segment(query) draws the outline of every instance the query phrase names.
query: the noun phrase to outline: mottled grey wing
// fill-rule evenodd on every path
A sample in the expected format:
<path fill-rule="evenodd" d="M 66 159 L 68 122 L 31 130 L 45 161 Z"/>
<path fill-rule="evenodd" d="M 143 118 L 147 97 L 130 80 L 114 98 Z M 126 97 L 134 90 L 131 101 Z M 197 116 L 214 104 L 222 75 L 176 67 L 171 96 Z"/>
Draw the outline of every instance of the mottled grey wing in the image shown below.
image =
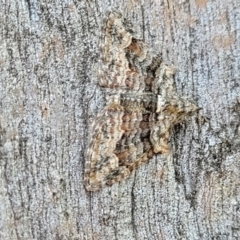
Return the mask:
<path fill-rule="evenodd" d="M 87 159 L 85 169 L 85 185 L 88 191 L 93 191 L 98 190 L 105 185 L 111 185 L 116 182 L 120 181 L 128 176 L 132 170 L 151 157 L 153 154 L 152 148 L 153 148 L 150 138 L 151 134 L 151 128 L 154 123 L 154 118 L 153 111 L 156 107 L 151 94 L 138 95 L 129 97 L 128 95 L 124 94 L 119 97 L 119 103 L 109 103 L 101 115 L 97 118 L 95 123 L 92 128 L 92 135 L 87 155 Z"/>

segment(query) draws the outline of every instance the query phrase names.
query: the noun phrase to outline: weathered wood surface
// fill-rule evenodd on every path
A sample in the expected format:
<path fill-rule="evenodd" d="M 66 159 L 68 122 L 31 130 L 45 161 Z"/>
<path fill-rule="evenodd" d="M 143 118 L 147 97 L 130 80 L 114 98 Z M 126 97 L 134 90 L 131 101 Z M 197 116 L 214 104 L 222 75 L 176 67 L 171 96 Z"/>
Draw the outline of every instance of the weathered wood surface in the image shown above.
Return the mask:
<path fill-rule="evenodd" d="M 134 0 L 116 1 L 31 1 L 6 1 L 0 0 L 0 107 L 0 239 L 12 240 L 19 239 L 121 239 L 240 239 L 240 233 L 240 53 L 240 2 L 236 0 L 217 1 L 209 0 L 181 0 L 138 1 Z M 99 42 L 102 37 L 101 26 L 107 10 L 111 9 L 118 9 L 134 24 L 136 33 L 157 52 L 161 53 L 164 63 L 178 67 L 178 71 L 175 77 L 175 83 L 179 94 L 195 100 L 198 106 L 202 108 L 199 115 L 192 117 L 187 123 L 177 126 L 171 139 L 172 153 L 167 157 L 157 155 L 151 161 L 134 172 L 128 180 L 91 194 L 85 190 L 83 184 L 84 160 L 88 134 L 88 125 L 105 104 L 103 91 L 97 84 L 97 62 L 100 56 Z"/>

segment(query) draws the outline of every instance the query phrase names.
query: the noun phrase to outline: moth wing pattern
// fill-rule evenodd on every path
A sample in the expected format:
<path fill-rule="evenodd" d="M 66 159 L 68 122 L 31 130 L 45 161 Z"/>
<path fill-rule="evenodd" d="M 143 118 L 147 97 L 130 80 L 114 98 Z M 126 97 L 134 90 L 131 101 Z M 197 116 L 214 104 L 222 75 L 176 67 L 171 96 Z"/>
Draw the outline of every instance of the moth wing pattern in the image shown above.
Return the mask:
<path fill-rule="evenodd" d="M 85 168 L 85 186 L 88 191 L 95 191 L 106 185 L 112 185 L 112 184 L 128 177 L 133 170 L 141 164 L 149 159 L 153 154 L 153 145 L 150 138 L 151 133 L 152 113 L 146 109 L 146 105 L 152 105 L 151 99 L 148 103 L 143 101 L 139 101 L 139 96 L 136 97 L 138 100 L 123 95 L 121 96 L 114 96 L 114 100 L 107 105 L 103 112 L 99 115 L 94 124 L 92 130 L 93 134 L 90 140 L 87 156 L 87 160 Z M 115 100 L 118 98 L 119 102 Z"/>
<path fill-rule="evenodd" d="M 119 92 L 134 91 L 140 92 L 144 91 L 145 85 L 144 78 L 144 74 L 146 74 L 146 68 L 151 64 L 153 55 L 151 50 L 142 40 L 138 39 L 133 36 L 134 33 L 132 29 L 132 25 L 127 20 L 123 18 L 121 14 L 117 12 L 108 12 L 108 17 L 105 21 L 104 37 L 102 40 L 101 48 L 103 57 L 101 58 L 99 70 L 99 85 L 107 89 L 116 90 Z"/>
<path fill-rule="evenodd" d="M 168 153 L 170 148 L 168 143 L 171 135 L 171 131 L 174 125 L 184 120 L 186 116 L 194 112 L 198 109 L 195 104 L 179 96 L 174 87 L 173 76 L 176 70 L 163 64 L 161 58 L 157 55 L 140 39 L 136 38 L 131 28 L 131 24 L 123 18 L 121 14 L 112 11 L 105 22 L 105 35 L 102 46 L 103 52 L 103 59 L 100 65 L 99 74 L 99 85 L 105 89 L 108 100 L 106 106 L 95 120 L 90 131 L 85 167 L 84 181 L 87 191 L 96 191 L 107 185 L 109 186 L 115 183 L 127 178 L 133 170 L 157 153 Z"/>

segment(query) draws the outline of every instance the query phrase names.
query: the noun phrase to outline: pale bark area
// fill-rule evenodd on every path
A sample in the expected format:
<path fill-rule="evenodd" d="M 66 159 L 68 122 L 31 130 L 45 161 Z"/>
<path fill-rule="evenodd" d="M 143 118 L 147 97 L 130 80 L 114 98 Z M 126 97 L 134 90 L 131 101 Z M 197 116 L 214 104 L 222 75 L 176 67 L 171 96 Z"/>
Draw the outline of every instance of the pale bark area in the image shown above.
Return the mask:
<path fill-rule="evenodd" d="M 110 1 L 64 1 L 28 0 L 24 1 L 0 0 L 0 104 L 1 108 L 0 125 L 0 239 L 12 240 L 19 239 L 121 239 L 240 239 L 240 51 L 240 2 L 236 0 L 158 0 L 138 1 L 134 0 Z M 104 92 L 97 86 L 96 63 L 100 56 L 99 45 L 102 34 L 101 25 L 107 9 L 117 9 L 133 22 L 135 31 L 157 52 L 161 53 L 165 63 L 179 68 L 175 80 L 178 93 L 195 101 L 202 110 L 183 124 L 175 127 L 171 141 L 172 153 L 167 157 L 158 155 L 134 172 L 129 179 L 94 193 L 86 192 L 83 185 L 84 160 L 88 134 L 88 124 L 104 106 Z"/>

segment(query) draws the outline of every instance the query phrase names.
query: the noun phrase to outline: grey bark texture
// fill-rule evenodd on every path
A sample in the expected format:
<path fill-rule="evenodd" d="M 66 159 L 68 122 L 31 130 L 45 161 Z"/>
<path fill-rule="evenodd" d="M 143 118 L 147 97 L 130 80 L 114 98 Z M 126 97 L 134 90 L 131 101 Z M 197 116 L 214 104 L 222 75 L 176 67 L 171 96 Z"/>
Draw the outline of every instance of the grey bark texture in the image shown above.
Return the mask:
<path fill-rule="evenodd" d="M 0 239 L 9 240 L 44 239 L 105 240 L 112 239 L 127 240 L 160 239 L 164 240 L 183 239 L 240 239 L 240 2 L 236 0 L 148 0 L 142 1 L 130 0 L 62 1 L 44 0 L 8 1 L 0 0 L 0 199 Z M 161 54 L 164 62 L 179 68 L 175 78 L 175 85 L 179 94 L 195 101 L 202 110 L 186 122 L 174 128 L 171 140 L 172 151 L 168 156 L 156 155 L 145 165 L 134 171 L 130 178 L 98 192 L 87 192 L 83 185 L 84 163 L 88 137 L 88 126 L 105 105 L 104 92 L 97 84 L 97 62 L 101 56 L 99 47 L 103 32 L 101 28 L 107 10 L 116 9 L 132 22 L 136 33 L 156 51 Z"/>

